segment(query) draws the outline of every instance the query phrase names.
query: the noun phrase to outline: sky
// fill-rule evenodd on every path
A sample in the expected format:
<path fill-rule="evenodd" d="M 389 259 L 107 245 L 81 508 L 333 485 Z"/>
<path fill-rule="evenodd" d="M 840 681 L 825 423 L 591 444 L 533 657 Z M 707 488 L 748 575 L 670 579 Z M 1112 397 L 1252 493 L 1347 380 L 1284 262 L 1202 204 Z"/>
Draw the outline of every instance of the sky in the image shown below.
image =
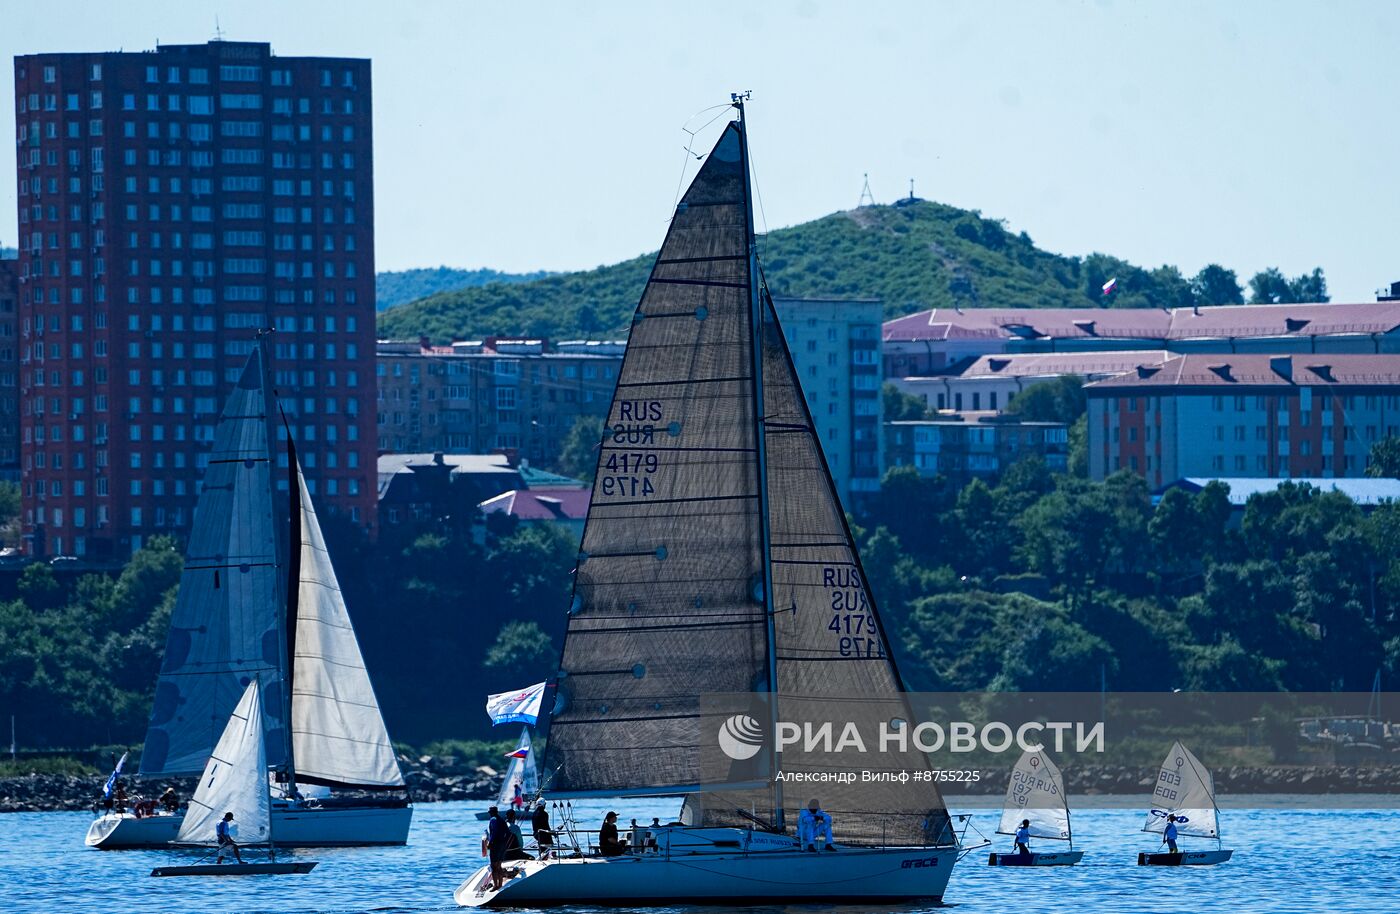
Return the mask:
<path fill-rule="evenodd" d="M 448 2 L 123 0 L 2 3 L 0 49 L 4 56 L 53 51 L 140 50 L 212 39 L 217 22 L 227 40 L 270 41 L 276 54 L 369 57 L 373 62 L 377 265 L 380 270 L 445 265 L 513 271 L 586 269 L 657 249 L 685 172 L 686 125 L 702 126 L 735 89 L 754 92 L 748 115 L 762 231 L 797 224 L 857 205 L 866 172 L 877 203 L 908 194 L 981 211 L 1053 251 L 1076 256 L 1099 250 L 1150 267 L 1171 262 L 1188 274 L 1216 261 L 1247 277 L 1270 265 L 1292 275 L 1323 267 L 1335 301 L 1364 301 L 1400 274 L 1394 214 L 1400 201 L 1400 123 L 1394 99 L 1400 80 L 1400 4 L 1385 2 L 1130 2 L 1067 0 L 1008 2 L 777 0 L 682 2 Z M 15 243 L 15 182 L 0 186 L 0 245 Z M 0 112 L 13 117 L 13 69 L 0 68 Z M 14 145 L 0 143 L 0 172 L 14 174 Z M 707 150 L 723 119 L 699 133 L 694 147 Z"/>

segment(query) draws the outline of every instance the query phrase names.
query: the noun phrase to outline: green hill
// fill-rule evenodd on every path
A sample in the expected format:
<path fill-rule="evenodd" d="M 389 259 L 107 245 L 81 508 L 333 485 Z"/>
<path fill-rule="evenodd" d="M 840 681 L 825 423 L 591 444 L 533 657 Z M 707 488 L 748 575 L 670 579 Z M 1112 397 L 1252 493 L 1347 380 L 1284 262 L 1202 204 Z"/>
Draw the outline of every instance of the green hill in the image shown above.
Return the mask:
<path fill-rule="evenodd" d="M 376 308 L 381 310 L 439 293 L 498 282 L 526 282 L 549 275 L 543 271 L 520 274 L 505 273 L 490 269 L 465 270 L 440 266 L 436 268 L 419 268 L 400 271 L 384 271 L 376 274 Z"/>
<path fill-rule="evenodd" d="M 1210 267 L 1193 281 L 1169 265 L 1148 271 L 1107 255 L 1068 257 L 1038 250 L 1028 235 L 1010 233 L 1001 221 L 984 218 L 978 213 L 922 200 L 839 212 L 808 223 L 771 232 L 760 240 L 760 253 L 770 288 L 777 295 L 817 295 L 879 297 L 889 317 L 935 306 L 990 307 L 1084 307 L 1104 304 L 1101 285 L 1112 276 L 1119 280 L 1111 302 L 1114 307 L 1186 307 L 1202 297 L 1219 304 L 1240 294 L 1233 272 Z M 587 271 L 553 275 L 530 282 L 492 285 L 440 293 L 387 310 L 379 318 L 380 335 L 387 337 L 429 336 L 438 342 L 483 335 L 522 333 L 559 338 L 623 333 L 639 300 L 654 254 Z M 1223 290 L 1210 280 L 1226 278 Z"/>

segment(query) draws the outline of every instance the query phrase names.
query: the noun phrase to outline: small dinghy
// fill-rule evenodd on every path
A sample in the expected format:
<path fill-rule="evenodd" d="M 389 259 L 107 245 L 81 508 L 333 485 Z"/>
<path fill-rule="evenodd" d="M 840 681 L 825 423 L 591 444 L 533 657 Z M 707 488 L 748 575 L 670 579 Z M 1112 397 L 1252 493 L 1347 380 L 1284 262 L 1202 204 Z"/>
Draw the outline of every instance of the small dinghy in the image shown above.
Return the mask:
<path fill-rule="evenodd" d="M 237 843 L 235 853 L 266 844 L 269 860 L 253 863 L 224 863 L 225 850 L 219 847 L 213 864 L 204 859 L 195 864 L 158 867 L 151 871 L 152 877 L 275 875 L 308 873 L 317 865 L 315 861 L 276 861 L 272 840 L 271 805 L 262 706 L 262 694 L 257 677 L 248 684 L 208 762 L 179 829 L 177 844 L 217 846 L 218 825 L 229 815 L 233 816 L 227 830 L 234 839 L 240 826 L 249 829 L 249 840 Z"/>
<path fill-rule="evenodd" d="M 1167 842 L 1166 832 L 1169 825 L 1174 825 L 1177 837 L 1201 837 L 1214 839 L 1217 846 L 1215 850 L 1193 851 L 1158 851 L 1138 854 L 1138 866 L 1196 866 L 1220 864 L 1231 859 L 1233 851 L 1221 847 L 1219 831 L 1219 811 L 1216 803 L 1212 776 L 1202 763 L 1178 740 L 1161 766 L 1153 794 L 1153 805 L 1142 831 L 1163 835 L 1163 845 Z"/>
<path fill-rule="evenodd" d="M 1084 851 L 1074 851 L 1068 804 L 1060 771 L 1043 751 L 1024 751 L 1012 773 L 997 834 L 1015 835 L 1024 822 L 1031 839 L 1066 841 L 1069 845 L 1069 851 L 1014 853 L 990 853 L 988 862 L 990 866 L 1009 867 L 1075 866 L 1083 857 Z"/>

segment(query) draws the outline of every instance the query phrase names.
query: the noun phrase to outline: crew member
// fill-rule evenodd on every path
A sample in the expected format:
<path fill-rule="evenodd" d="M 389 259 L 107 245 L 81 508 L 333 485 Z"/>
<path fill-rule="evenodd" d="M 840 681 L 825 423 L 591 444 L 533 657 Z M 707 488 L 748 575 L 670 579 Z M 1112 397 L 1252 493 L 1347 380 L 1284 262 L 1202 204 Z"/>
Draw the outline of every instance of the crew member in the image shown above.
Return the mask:
<path fill-rule="evenodd" d="M 1178 818 L 1173 814 L 1167 815 L 1167 823 L 1164 829 L 1164 843 L 1168 846 L 1169 852 L 1174 854 L 1179 852 L 1177 844 L 1178 831 L 1176 823 Z"/>
<path fill-rule="evenodd" d="M 541 859 L 547 859 L 553 847 L 554 839 L 546 803 L 542 799 L 537 805 L 532 816 L 532 828 L 535 840 L 539 848 Z"/>
<path fill-rule="evenodd" d="M 619 840 L 617 824 L 618 814 L 614 811 L 608 811 L 599 832 L 599 849 L 601 854 L 606 857 L 619 856 L 626 852 L 626 845 Z"/>
<path fill-rule="evenodd" d="M 234 857 L 239 864 L 243 864 L 239 847 L 234 838 L 236 831 L 233 812 L 229 811 L 216 825 L 216 836 L 218 849 L 216 859 L 216 864 L 223 864 L 225 852 L 231 850 Z"/>
<path fill-rule="evenodd" d="M 1030 835 L 1029 830 L 1030 823 L 1028 819 L 1023 819 L 1019 827 L 1015 833 L 1014 839 L 1016 850 L 1019 855 L 1028 856 L 1031 852 L 1029 848 Z"/>
<path fill-rule="evenodd" d="M 816 841 L 818 837 L 823 837 L 826 851 L 835 851 L 832 827 L 832 817 L 820 808 L 819 799 L 813 798 L 809 802 L 806 810 L 801 813 L 798 825 L 799 841 L 807 851 L 816 852 Z"/>

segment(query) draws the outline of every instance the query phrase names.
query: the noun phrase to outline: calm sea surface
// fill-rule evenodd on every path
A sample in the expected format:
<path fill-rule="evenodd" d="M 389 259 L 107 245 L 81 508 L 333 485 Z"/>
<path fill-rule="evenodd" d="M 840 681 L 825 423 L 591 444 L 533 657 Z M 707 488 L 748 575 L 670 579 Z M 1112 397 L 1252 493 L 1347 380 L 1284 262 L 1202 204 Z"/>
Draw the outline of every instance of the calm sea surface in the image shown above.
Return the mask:
<path fill-rule="evenodd" d="M 1172 869 L 1136 868 L 1135 853 L 1156 848 L 1154 839 L 1138 832 L 1143 818 L 1138 810 L 1084 808 L 1074 812 L 1076 847 L 1088 851 L 1081 866 L 1042 871 L 995 869 L 985 866 L 985 849 L 972 852 L 955 868 L 945 902 L 964 912 L 996 914 L 1060 914 L 1164 912 L 1242 914 L 1257 912 L 1385 912 L 1400 907 L 1400 811 L 1366 807 L 1349 798 L 1346 809 L 1298 808 L 1307 801 L 1273 797 L 1250 809 L 1226 809 L 1221 820 L 1226 846 L 1236 850 L 1233 861 L 1217 867 Z M 78 813 L 0 814 L 0 912 L 339 912 L 451 910 L 453 888 L 480 864 L 476 803 L 437 803 L 417 807 L 408 847 L 306 850 L 295 855 L 321 862 L 315 872 L 305 876 L 152 879 L 152 866 L 191 861 L 194 851 L 92 851 L 81 844 L 90 816 Z M 615 804 L 623 820 L 674 816 L 678 804 L 667 800 Z M 997 811 L 950 801 L 953 811 L 970 810 L 973 825 L 991 836 Z M 577 804 L 580 827 L 594 828 L 607 804 Z M 912 914 L 923 907 L 870 908 Z M 994 836 L 996 849 L 1009 850 L 1009 838 Z M 823 910 L 822 906 L 803 906 L 794 912 Z M 1185 847 L 1207 846 L 1187 839 Z"/>

